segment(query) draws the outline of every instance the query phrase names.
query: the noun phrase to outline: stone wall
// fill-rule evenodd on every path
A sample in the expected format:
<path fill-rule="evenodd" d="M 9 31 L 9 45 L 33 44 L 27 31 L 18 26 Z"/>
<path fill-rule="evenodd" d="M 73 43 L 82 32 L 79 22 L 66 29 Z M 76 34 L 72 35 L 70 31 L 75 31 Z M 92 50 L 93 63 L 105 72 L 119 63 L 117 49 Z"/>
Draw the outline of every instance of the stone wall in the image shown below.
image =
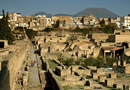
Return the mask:
<path fill-rule="evenodd" d="M 61 85 L 62 83 L 62 86 L 75 86 L 79 85 L 84 86 L 86 82 L 86 80 L 81 80 L 83 81 L 62 81 Z"/>
<path fill-rule="evenodd" d="M 92 34 L 92 37 L 91 35 L 92 39 L 99 40 L 105 40 L 109 38 L 109 34 Z"/>
<path fill-rule="evenodd" d="M 130 39 L 127 38 L 130 38 L 130 35 L 115 35 L 115 41 L 116 43 L 121 42 L 130 42 Z"/>
<path fill-rule="evenodd" d="M 130 74 L 130 65 L 126 65 L 128 66 L 125 66 L 125 74 Z"/>
<path fill-rule="evenodd" d="M 46 70 L 50 69 L 49 68 L 49 65 L 47 60 L 42 56 L 42 58 L 41 56 L 42 62 Z"/>
<path fill-rule="evenodd" d="M 56 78 L 55 74 L 53 73 L 51 69 L 48 69 L 48 75 L 51 82 L 52 88 L 54 90 L 64 90 L 62 86 L 60 81 Z"/>
<path fill-rule="evenodd" d="M 14 48 L 15 50 L 11 53 L 8 55 L 8 61 L 7 72 L 5 76 L 4 75 L 5 80 L 4 78 L 3 82 L 1 86 L 2 86 L 2 89 L 0 90 L 9 90 L 7 89 L 3 89 L 8 86 L 7 85 L 8 84 L 9 84 L 10 90 L 14 90 L 15 88 L 15 81 L 16 75 L 22 64 L 29 49 L 30 48 L 29 43 L 28 41 L 17 41 L 15 45 L 17 45 L 15 46 L 19 48 Z"/>

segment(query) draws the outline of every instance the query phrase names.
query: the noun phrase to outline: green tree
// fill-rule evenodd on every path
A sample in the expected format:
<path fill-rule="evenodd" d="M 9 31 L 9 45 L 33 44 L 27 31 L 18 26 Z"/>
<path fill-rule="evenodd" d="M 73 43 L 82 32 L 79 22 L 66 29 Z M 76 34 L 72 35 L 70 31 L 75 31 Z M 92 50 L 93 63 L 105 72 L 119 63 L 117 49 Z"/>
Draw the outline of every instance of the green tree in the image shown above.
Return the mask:
<path fill-rule="evenodd" d="M 98 68 L 99 68 L 103 67 L 105 63 L 103 58 L 99 57 L 97 57 L 95 64 Z"/>
<path fill-rule="evenodd" d="M 105 23 L 104 19 L 99 22 L 99 23 L 101 26 L 105 25 Z"/>
<path fill-rule="evenodd" d="M 94 66 L 95 64 L 96 59 L 92 57 L 90 57 L 84 60 L 84 66 Z"/>
<path fill-rule="evenodd" d="M 36 34 L 38 32 L 35 32 L 31 29 L 27 29 L 26 32 L 27 35 L 30 40 L 33 39 L 33 38 Z"/>
<path fill-rule="evenodd" d="M 11 44 L 15 39 L 13 35 L 9 26 L 8 19 L 8 12 L 6 16 L 5 15 L 4 9 L 3 11 L 2 9 L 3 13 L 3 17 L 0 21 L 0 39 L 3 40 L 8 40 L 8 43 Z"/>
<path fill-rule="evenodd" d="M 77 40 L 77 37 L 75 35 L 71 35 L 71 36 L 67 38 L 67 41 L 71 41 L 72 42 L 75 40 Z"/>
<path fill-rule="evenodd" d="M 112 67 L 114 62 L 116 62 L 116 59 L 107 57 L 106 60 L 106 66 L 108 67 Z"/>
<path fill-rule="evenodd" d="M 117 29 L 117 24 L 116 23 L 112 23 L 107 25 L 102 26 L 103 32 L 109 34 L 113 34 L 115 32 L 113 31 Z"/>

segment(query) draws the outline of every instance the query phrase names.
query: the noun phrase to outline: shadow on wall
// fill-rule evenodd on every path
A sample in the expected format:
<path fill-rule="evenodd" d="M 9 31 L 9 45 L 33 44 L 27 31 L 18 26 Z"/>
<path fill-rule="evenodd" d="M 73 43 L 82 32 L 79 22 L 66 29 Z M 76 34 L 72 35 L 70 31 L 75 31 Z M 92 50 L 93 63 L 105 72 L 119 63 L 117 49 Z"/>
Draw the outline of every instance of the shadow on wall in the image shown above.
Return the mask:
<path fill-rule="evenodd" d="M 10 90 L 10 77 L 8 67 L 8 61 L 2 61 L 0 75 L 0 90 Z"/>

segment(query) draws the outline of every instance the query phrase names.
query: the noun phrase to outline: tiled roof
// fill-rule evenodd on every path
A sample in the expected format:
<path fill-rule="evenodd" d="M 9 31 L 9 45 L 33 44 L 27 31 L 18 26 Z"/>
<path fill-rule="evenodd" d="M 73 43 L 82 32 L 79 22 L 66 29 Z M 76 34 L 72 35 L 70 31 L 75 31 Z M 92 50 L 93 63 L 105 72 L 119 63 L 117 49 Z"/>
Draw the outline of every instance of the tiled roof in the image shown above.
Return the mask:
<path fill-rule="evenodd" d="M 87 44 L 93 44 L 93 42 L 89 41 L 85 41 L 81 42 L 75 45 L 80 46 Z"/>
<path fill-rule="evenodd" d="M 122 47 L 102 47 L 103 50 L 110 50 L 114 51 L 119 50 L 124 48 Z"/>

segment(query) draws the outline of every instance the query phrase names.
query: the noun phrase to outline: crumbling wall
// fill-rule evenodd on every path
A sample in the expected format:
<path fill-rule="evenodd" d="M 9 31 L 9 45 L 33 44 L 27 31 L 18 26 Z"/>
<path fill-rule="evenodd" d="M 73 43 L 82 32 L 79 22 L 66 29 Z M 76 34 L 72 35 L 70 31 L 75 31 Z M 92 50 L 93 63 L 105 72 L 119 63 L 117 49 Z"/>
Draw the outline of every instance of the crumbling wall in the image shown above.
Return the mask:
<path fill-rule="evenodd" d="M 8 83 L 10 85 L 8 85 L 10 88 L 10 90 L 14 90 L 15 88 L 15 81 L 16 75 L 18 71 L 18 70 L 21 66 L 26 55 L 28 51 L 30 46 L 29 47 L 29 42 L 27 41 L 21 41 L 16 43 L 19 43 L 17 45 L 20 47 L 16 49 L 18 50 L 15 50 L 15 52 L 11 52 L 13 53 L 9 54 L 8 63 L 8 67 L 7 65 L 8 70 L 7 74 L 8 73 L 4 78 L 5 78 L 1 86 L 2 86 L 1 90 L 9 90 L 4 88 L 8 87 L 7 86 Z"/>

